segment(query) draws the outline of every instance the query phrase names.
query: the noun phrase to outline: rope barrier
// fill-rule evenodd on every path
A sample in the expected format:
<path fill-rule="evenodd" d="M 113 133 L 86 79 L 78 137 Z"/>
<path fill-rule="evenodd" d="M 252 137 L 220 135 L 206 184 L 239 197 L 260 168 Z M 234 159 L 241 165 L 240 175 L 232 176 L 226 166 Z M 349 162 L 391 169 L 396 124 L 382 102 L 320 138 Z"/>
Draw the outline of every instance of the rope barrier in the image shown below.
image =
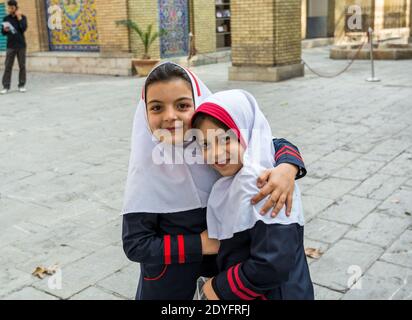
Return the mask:
<path fill-rule="evenodd" d="M 301 59 L 304 64 L 311 72 L 320 77 L 325 78 L 334 78 L 339 76 L 348 70 L 352 65 L 356 59 L 360 52 L 364 47 L 367 42 L 368 41 L 364 41 L 352 58 L 348 65 L 342 70 L 335 74 L 323 74 L 313 69 L 305 60 Z"/>

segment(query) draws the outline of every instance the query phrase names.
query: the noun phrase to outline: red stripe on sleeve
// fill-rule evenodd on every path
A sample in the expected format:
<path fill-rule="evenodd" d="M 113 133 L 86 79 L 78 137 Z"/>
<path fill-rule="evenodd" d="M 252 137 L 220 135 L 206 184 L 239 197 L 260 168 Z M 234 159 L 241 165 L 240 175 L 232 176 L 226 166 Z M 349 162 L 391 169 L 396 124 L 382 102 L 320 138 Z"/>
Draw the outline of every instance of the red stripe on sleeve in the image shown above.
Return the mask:
<path fill-rule="evenodd" d="M 276 152 L 275 157 L 276 159 L 280 156 L 283 151 L 288 151 L 288 150 L 295 154 L 297 157 L 301 158 L 301 157 L 298 151 L 295 149 L 289 146 L 285 146 L 280 149 L 280 150 Z"/>
<path fill-rule="evenodd" d="M 233 280 L 232 272 L 233 268 L 234 267 L 232 267 L 228 269 L 227 274 L 227 278 L 231 289 L 233 293 L 243 300 L 253 300 L 253 298 L 248 296 L 239 290 L 237 288 Z"/>
<path fill-rule="evenodd" d="M 170 235 L 165 235 L 164 238 L 164 257 L 165 263 L 166 265 L 171 264 L 171 239 Z"/>
<path fill-rule="evenodd" d="M 276 162 L 282 155 L 284 155 L 288 154 L 298 159 L 303 162 L 303 160 L 298 154 L 287 151 L 285 151 L 280 154 L 278 154 L 275 158 Z"/>
<path fill-rule="evenodd" d="M 263 300 L 267 300 L 267 298 L 263 295 L 255 292 L 246 287 L 245 286 L 242 282 L 239 276 L 239 270 L 240 264 L 238 264 L 234 269 L 234 273 L 236 281 L 240 289 L 251 296 L 254 297 L 258 298 L 259 297 Z"/>
<path fill-rule="evenodd" d="M 184 237 L 183 235 L 179 235 L 177 236 L 178 244 L 178 262 L 181 264 L 185 263 L 185 256 L 184 241 Z"/>

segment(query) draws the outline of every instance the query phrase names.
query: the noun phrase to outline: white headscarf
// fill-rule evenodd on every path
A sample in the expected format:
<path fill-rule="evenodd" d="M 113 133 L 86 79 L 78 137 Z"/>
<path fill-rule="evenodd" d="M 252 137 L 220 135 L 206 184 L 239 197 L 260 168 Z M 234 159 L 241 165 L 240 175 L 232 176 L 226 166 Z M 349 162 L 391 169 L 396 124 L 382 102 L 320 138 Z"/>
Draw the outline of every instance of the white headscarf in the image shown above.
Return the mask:
<path fill-rule="evenodd" d="M 213 170 L 206 165 L 198 164 L 189 165 L 185 163 L 181 164 L 156 164 L 151 155 L 160 142 L 153 137 L 148 122 L 144 96 L 145 88 L 144 89 L 134 117 L 129 167 L 124 199 L 122 214 L 135 213 L 173 213 L 206 207 L 209 194 L 214 183 L 219 177 Z M 189 70 L 177 65 L 185 71 L 191 80 L 195 105 L 195 109 L 207 97 L 211 95 L 209 89 Z M 162 64 L 160 64 L 151 71 L 152 72 Z"/>
<path fill-rule="evenodd" d="M 206 99 L 196 112 L 208 113 L 216 117 L 216 114 L 225 114 L 225 118 L 234 124 L 227 126 L 239 132 L 238 138 L 247 145 L 243 159 L 243 168 L 234 176 L 221 178 L 214 185 L 209 198 L 207 208 L 207 221 L 209 237 L 221 240 L 233 237 L 234 233 L 244 231 L 253 227 L 257 221 L 263 221 L 267 224 L 282 224 L 286 225 L 296 223 L 304 225 L 303 211 L 299 189 L 296 183 L 293 198 L 293 205 L 290 218 L 286 216 L 284 207 L 279 213 L 277 217 L 273 218 L 267 213 L 264 217 L 259 213 L 265 201 L 252 206 L 250 199 L 260 191 L 256 185 L 257 178 L 262 171 L 274 166 L 274 149 L 271 130 L 269 124 L 252 95 L 242 90 L 230 90 L 217 93 Z"/>

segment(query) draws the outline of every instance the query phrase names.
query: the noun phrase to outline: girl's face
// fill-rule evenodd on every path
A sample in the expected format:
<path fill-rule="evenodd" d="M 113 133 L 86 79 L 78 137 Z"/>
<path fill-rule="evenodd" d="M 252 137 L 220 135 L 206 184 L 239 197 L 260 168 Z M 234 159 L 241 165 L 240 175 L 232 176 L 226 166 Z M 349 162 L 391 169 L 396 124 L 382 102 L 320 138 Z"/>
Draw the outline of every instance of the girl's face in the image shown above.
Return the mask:
<path fill-rule="evenodd" d="M 191 85 L 183 79 L 178 78 L 170 81 L 152 83 L 147 89 L 147 111 L 149 126 L 152 132 L 159 140 L 174 144 L 183 142 L 184 135 L 190 126 L 190 121 L 195 109 Z"/>
<path fill-rule="evenodd" d="M 204 119 L 199 127 L 202 134 L 199 138 L 199 143 L 203 151 L 203 155 L 205 159 L 206 163 L 210 165 L 223 176 L 233 176 L 243 167 L 243 158 L 244 150 L 234 133 L 227 132 L 208 119 Z"/>

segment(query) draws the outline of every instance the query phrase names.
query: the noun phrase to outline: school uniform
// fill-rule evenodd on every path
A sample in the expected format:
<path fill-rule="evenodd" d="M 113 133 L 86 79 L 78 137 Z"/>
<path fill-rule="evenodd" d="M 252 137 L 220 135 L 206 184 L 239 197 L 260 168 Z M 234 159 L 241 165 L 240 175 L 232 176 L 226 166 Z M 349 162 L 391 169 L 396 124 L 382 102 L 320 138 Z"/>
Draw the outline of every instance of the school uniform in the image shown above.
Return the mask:
<path fill-rule="evenodd" d="M 211 190 L 220 175 L 207 165 L 180 163 L 162 163 L 157 157 L 175 156 L 191 149 L 195 142 L 189 142 L 181 146 L 166 146 L 154 138 L 148 124 L 144 92 L 143 87 L 142 96 L 136 111 L 133 126 L 131 152 L 123 208 L 123 246 L 126 256 L 132 261 L 140 263 L 141 270 L 136 298 L 140 300 L 165 299 L 192 300 L 196 289 L 196 280 L 201 276 L 211 277 L 217 273 L 216 256 L 203 256 L 200 235 L 207 228 L 206 213 L 207 201 Z M 305 174 L 304 164 L 297 149 L 285 140 L 277 139 L 273 142 L 279 152 L 271 155 L 279 159 L 278 163 L 286 162 L 296 164 L 300 169 L 299 177 Z M 191 80 L 196 108 L 212 93 L 191 71 L 184 69 Z"/>
<path fill-rule="evenodd" d="M 219 272 L 212 280 L 212 287 L 218 297 L 223 300 L 243 300 L 314 299 L 313 287 L 304 250 L 304 222 L 303 209 L 299 187 L 295 184 L 291 214 L 287 218 L 284 207 L 275 218 L 259 215 L 263 203 L 252 205 L 249 199 L 258 191 L 255 181 L 262 169 L 279 163 L 284 155 L 295 156 L 294 150 L 287 147 L 282 147 L 274 153 L 274 146 L 271 140 L 271 128 L 253 96 L 242 90 L 230 90 L 217 93 L 209 97 L 197 108 L 192 121 L 201 113 L 211 116 L 221 121 L 235 133 L 244 150 L 242 168 L 233 176 L 226 176 L 216 181 L 210 194 L 207 206 L 207 221 L 209 238 L 221 240 L 217 260 Z"/>
<path fill-rule="evenodd" d="M 304 227 L 297 224 L 284 225 L 280 224 L 266 224 L 259 220 L 252 228 L 235 234 L 232 238 L 221 241 L 217 262 L 220 273 L 212 281 L 212 286 L 218 297 L 222 300 L 252 300 L 256 299 L 267 300 L 310 300 L 314 299 L 313 287 L 310 276 L 303 243 Z"/>
<path fill-rule="evenodd" d="M 200 238 L 200 233 L 207 229 L 206 216 L 206 207 L 171 214 L 141 213 L 123 215 L 123 248 L 126 255 L 131 261 L 139 262 L 141 270 L 136 299 L 141 300 L 166 299 L 189 300 L 193 298 L 196 288 L 196 280 L 200 277 L 211 277 L 219 273 L 216 261 L 216 255 L 203 256 Z M 291 163 L 299 166 L 298 179 L 304 176 L 306 172 L 303 161 L 297 148 L 284 139 L 273 139 L 273 143 L 278 154 L 285 146 L 293 150 L 293 154 L 280 155 L 278 165 L 282 163 Z"/>

